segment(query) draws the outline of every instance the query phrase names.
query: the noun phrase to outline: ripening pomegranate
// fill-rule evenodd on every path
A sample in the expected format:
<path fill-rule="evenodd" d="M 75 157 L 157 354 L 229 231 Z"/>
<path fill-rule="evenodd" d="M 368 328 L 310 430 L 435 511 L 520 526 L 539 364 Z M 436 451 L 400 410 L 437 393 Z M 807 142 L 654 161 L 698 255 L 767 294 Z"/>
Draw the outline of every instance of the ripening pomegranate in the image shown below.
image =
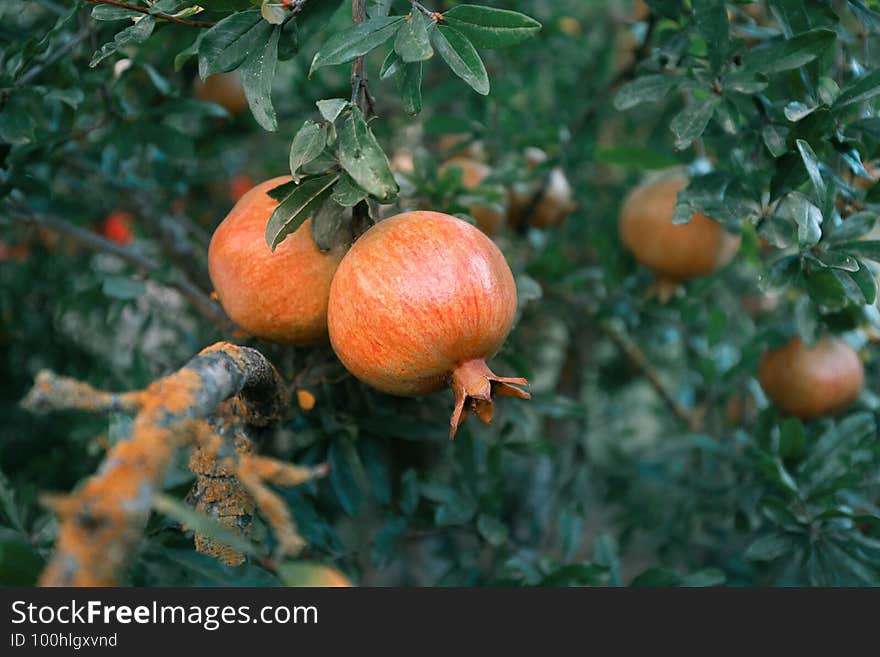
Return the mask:
<path fill-rule="evenodd" d="M 99 231 L 105 238 L 122 245 L 126 245 L 132 242 L 134 238 L 132 230 L 133 216 L 129 212 L 121 210 L 114 210 L 106 217 L 102 223 Z"/>
<path fill-rule="evenodd" d="M 718 223 L 701 214 L 695 213 L 688 224 L 673 224 L 672 219 L 679 191 L 688 184 L 684 176 L 671 176 L 645 183 L 634 189 L 624 201 L 620 214 L 619 229 L 622 242 L 641 264 L 654 272 L 657 277 L 657 290 L 662 299 L 668 297 L 680 282 L 709 274 L 729 263 L 739 247 L 741 238 L 730 233 Z"/>
<path fill-rule="evenodd" d="M 209 274 L 220 301 L 230 318 L 250 334 L 263 340 L 295 345 L 306 345 L 322 341 L 327 336 L 327 303 L 331 281 L 343 253 L 337 249 L 323 254 L 314 241 L 309 220 L 280 243 L 273 253 L 267 245 L 265 235 L 267 221 L 279 203 L 266 192 L 291 179 L 288 175 L 262 182 L 245 194 L 235 205 L 213 234 L 208 251 Z"/>
<path fill-rule="evenodd" d="M 535 180 L 513 184 L 509 192 L 509 199 L 511 223 L 518 226 L 526 225 L 539 228 L 549 228 L 561 224 L 574 210 L 576 206 L 573 200 L 573 190 L 562 168 L 558 166 L 552 169 L 544 180 Z M 530 147 L 525 150 L 525 158 L 527 169 L 532 170 L 549 159 L 547 154 L 540 148 Z"/>
<path fill-rule="evenodd" d="M 805 345 L 799 337 L 794 337 L 782 347 L 766 351 L 762 357 L 759 368 L 759 380 L 767 396 L 784 412 L 805 420 L 839 413 L 851 405 L 860 396 L 864 381 L 864 368 L 855 350 L 841 339 L 828 337 L 819 340 L 812 346 Z"/>
<path fill-rule="evenodd" d="M 451 168 L 456 168 L 461 171 L 462 183 L 465 189 L 472 190 L 479 187 L 491 172 L 491 168 L 484 163 L 465 157 L 455 157 L 442 164 L 438 171 L 441 175 Z M 495 236 L 503 229 L 506 220 L 505 213 L 498 206 L 479 204 L 473 204 L 468 209 L 469 213 L 474 219 L 478 227 L 489 236 Z"/>
<path fill-rule="evenodd" d="M 240 114 L 246 110 L 248 106 L 247 99 L 238 72 L 229 72 L 227 73 L 218 73 L 210 76 L 203 81 L 197 77 L 193 83 L 195 96 L 200 100 L 221 106 L 232 116 Z"/>
<path fill-rule="evenodd" d="M 527 384 L 526 379 L 496 377 L 485 363 L 500 349 L 511 328 L 516 308 L 516 290 L 513 276 L 500 250 L 485 234 L 469 224 L 449 215 L 425 210 L 399 214 L 374 225 L 356 242 L 340 264 L 331 286 L 328 319 L 331 344 L 345 367 L 360 380 L 386 393 L 404 396 L 423 395 L 451 384 L 455 397 L 450 438 L 468 413 L 473 412 L 486 424 L 493 416 L 493 394 L 529 399 L 529 393 L 514 386 Z"/>
<path fill-rule="evenodd" d="M 474 140 L 472 136 L 464 133 L 455 133 L 440 136 L 437 141 L 436 146 L 437 152 L 445 158 L 464 157 L 480 161 L 485 160 L 486 156 L 485 150 L 482 141 L 478 140 Z"/>

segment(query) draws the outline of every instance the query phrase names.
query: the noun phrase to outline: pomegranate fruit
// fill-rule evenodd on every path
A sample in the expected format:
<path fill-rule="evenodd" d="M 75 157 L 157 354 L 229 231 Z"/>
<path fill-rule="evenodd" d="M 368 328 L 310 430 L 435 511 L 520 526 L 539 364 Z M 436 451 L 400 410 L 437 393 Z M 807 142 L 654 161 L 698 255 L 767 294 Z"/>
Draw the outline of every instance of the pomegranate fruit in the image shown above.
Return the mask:
<path fill-rule="evenodd" d="M 808 346 L 798 337 L 794 337 L 782 347 L 766 351 L 762 357 L 759 368 L 759 381 L 767 396 L 784 412 L 804 420 L 835 414 L 846 409 L 859 397 L 864 383 L 864 368 L 855 350 L 841 339 L 829 337 L 818 340 L 814 345 Z"/>
<path fill-rule="evenodd" d="M 491 172 L 490 167 L 483 163 L 466 157 L 457 157 L 444 162 L 438 170 L 441 175 L 452 167 L 461 170 L 462 184 L 465 189 L 472 190 L 478 188 Z M 495 236 L 501 231 L 505 223 L 505 212 L 497 206 L 480 204 L 473 204 L 468 209 L 469 214 L 474 218 L 478 227 L 488 235 Z"/>
<path fill-rule="evenodd" d="M 210 76 L 203 81 L 197 77 L 194 82 L 194 94 L 200 100 L 221 106 L 232 116 L 240 114 L 246 110 L 248 105 L 239 74 L 234 72 L 218 73 Z"/>
<path fill-rule="evenodd" d="M 322 253 L 314 241 L 309 219 L 282 241 L 273 252 L 266 243 L 265 234 L 267 221 L 279 203 L 266 193 L 277 186 L 290 180 L 288 175 L 263 182 L 246 193 L 235 205 L 213 234 L 208 251 L 209 274 L 219 299 L 230 318 L 248 333 L 263 340 L 295 345 L 307 345 L 322 341 L 327 336 L 327 305 L 332 277 L 342 256 L 341 249 Z"/>
<path fill-rule="evenodd" d="M 669 176 L 637 186 L 624 201 L 620 214 L 619 229 L 622 242 L 639 263 L 653 271 L 657 277 L 657 290 L 662 298 L 668 297 L 680 282 L 709 274 L 729 263 L 738 249 L 741 238 L 728 232 L 722 225 L 701 214 L 695 212 L 688 224 L 673 224 L 672 219 L 679 191 L 687 185 L 687 178 L 680 176 Z"/>
<path fill-rule="evenodd" d="M 562 168 L 557 166 L 552 169 L 544 180 L 515 183 L 509 191 L 509 199 L 511 222 L 518 226 L 528 225 L 539 228 L 548 228 L 561 224 L 576 207 L 571 186 Z M 525 150 L 526 169 L 531 170 L 548 160 L 547 154 L 539 148 L 530 147 Z"/>
<path fill-rule="evenodd" d="M 516 289 L 512 274 L 499 248 L 478 229 L 455 217 L 431 211 L 413 211 L 391 217 L 370 228 L 343 258 L 331 285 L 328 319 L 331 344 L 344 365 L 358 379 L 386 393 L 403 396 L 427 394 L 451 384 L 455 399 L 450 438 L 470 411 L 488 425 L 493 415 L 493 394 L 529 399 L 529 393 L 515 386 L 528 384 L 524 378 L 497 377 L 485 363 L 501 347 L 511 328 L 516 308 Z"/>
<path fill-rule="evenodd" d="M 101 235 L 110 240 L 119 244 L 126 245 L 132 242 L 134 238 L 131 226 L 132 226 L 133 220 L 131 213 L 121 210 L 113 210 L 104 220 L 101 225 L 100 230 Z"/>

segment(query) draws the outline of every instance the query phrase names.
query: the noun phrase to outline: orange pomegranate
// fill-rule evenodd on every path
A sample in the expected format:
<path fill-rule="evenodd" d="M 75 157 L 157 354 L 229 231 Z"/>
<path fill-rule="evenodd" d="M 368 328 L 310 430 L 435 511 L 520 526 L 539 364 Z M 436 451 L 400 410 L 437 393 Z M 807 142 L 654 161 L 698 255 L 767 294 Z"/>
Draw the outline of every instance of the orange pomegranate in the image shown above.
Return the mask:
<path fill-rule="evenodd" d="M 456 157 L 444 162 L 438 170 L 441 175 L 452 167 L 461 171 L 462 184 L 466 189 L 471 190 L 478 188 L 491 172 L 490 167 L 484 163 L 465 157 Z M 475 204 L 468 208 L 469 213 L 475 220 L 479 228 L 488 235 L 493 236 L 497 235 L 503 227 L 506 219 L 505 214 L 499 207 L 491 205 Z"/>
<path fill-rule="evenodd" d="M 245 111 L 248 105 L 239 74 L 234 72 L 218 73 L 210 76 L 203 81 L 197 77 L 194 82 L 194 94 L 200 100 L 216 104 L 222 107 L 231 115 L 238 115 Z"/>
<path fill-rule="evenodd" d="M 441 135 L 437 141 L 437 150 L 444 158 L 465 157 L 482 161 L 486 156 L 482 141 L 473 139 L 472 135 L 461 133 Z"/>
<path fill-rule="evenodd" d="M 340 264 L 331 286 L 328 319 L 331 344 L 342 362 L 355 377 L 386 393 L 404 396 L 423 395 L 451 385 L 455 399 L 450 438 L 470 411 L 488 425 L 493 415 L 493 394 L 529 399 L 529 393 L 515 386 L 528 384 L 525 379 L 497 377 L 485 363 L 500 349 L 512 326 L 516 307 L 516 289 L 511 271 L 498 247 L 478 229 L 452 216 L 427 210 L 399 214 L 374 225 L 356 242 Z"/>
<path fill-rule="evenodd" d="M 831 337 L 821 339 L 811 346 L 806 345 L 799 337 L 794 337 L 782 347 L 766 351 L 762 357 L 759 368 L 759 381 L 767 396 L 784 412 L 805 420 L 838 413 L 849 407 L 860 396 L 864 381 L 864 368 L 855 350 L 843 340 Z"/>
<path fill-rule="evenodd" d="M 263 340 L 295 345 L 308 345 L 325 340 L 327 333 L 327 304 L 331 281 L 343 253 L 337 249 L 323 254 L 314 241 L 309 219 L 271 251 L 265 240 L 266 223 L 279 203 L 266 192 L 291 179 L 288 175 L 264 181 L 246 193 L 235 205 L 213 234 L 208 251 L 209 273 L 219 299 L 230 318 L 250 334 Z"/>
<path fill-rule="evenodd" d="M 619 224 L 620 237 L 624 245 L 642 265 L 653 271 L 657 277 L 658 289 L 663 296 L 685 280 L 707 275 L 729 263 L 738 249 L 741 238 L 730 233 L 718 223 L 696 212 L 688 224 L 672 224 L 672 218 L 679 191 L 688 184 L 684 176 L 670 176 L 640 185 L 629 194 L 622 207 Z"/>
<path fill-rule="evenodd" d="M 515 183 L 509 191 L 508 197 L 510 209 L 511 222 L 517 226 L 527 225 L 539 228 L 547 228 L 559 225 L 576 207 L 571 186 L 562 168 L 558 166 L 552 169 L 544 180 Z M 549 159 L 548 155 L 541 149 L 529 146 L 525 151 L 526 168 L 532 170 Z"/>
<path fill-rule="evenodd" d="M 121 210 L 113 210 L 104 220 L 101 225 L 100 230 L 101 235 L 110 240 L 119 244 L 126 245 L 132 242 L 134 238 L 132 230 L 133 216 L 128 212 Z"/>

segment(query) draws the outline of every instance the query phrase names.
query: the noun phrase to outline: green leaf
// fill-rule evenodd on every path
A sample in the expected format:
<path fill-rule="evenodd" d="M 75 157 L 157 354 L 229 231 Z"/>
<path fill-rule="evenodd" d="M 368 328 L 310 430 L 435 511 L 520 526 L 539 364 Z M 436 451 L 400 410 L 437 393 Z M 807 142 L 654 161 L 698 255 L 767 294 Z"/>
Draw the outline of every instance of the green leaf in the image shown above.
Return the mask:
<path fill-rule="evenodd" d="M 109 5 L 97 5 L 92 8 L 91 17 L 98 21 L 106 21 L 129 20 L 134 17 L 138 17 L 142 15 L 140 12 L 134 11 L 120 7 Z"/>
<path fill-rule="evenodd" d="M 433 45 L 453 72 L 481 95 L 489 95 L 490 85 L 485 66 L 471 43 L 462 33 L 450 27 L 440 25 L 431 34 Z"/>
<path fill-rule="evenodd" d="M 295 231 L 319 205 L 328 194 L 330 189 L 338 179 L 338 174 L 329 174 L 303 180 L 279 205 L 270 217 L 266 229 L 266 242 L 273 251 L 282 240 L 289 234 Z"/>
<path fill-rule="evenodd" d="M 422 98 L 421 89 L 423 64 L 419 61 L 414 63 L 402 64 L 401 68 L 396 77 L 396 85 L 402 101 L 404 111 L 410 115 L 415 115 L 422 111 Z"/>
<path fill-rule="evenodd" d="M 642 76 L 624 85 L 615 96 L 613 103 L 615 108 L 619 110 L 626 110 L 645 102 L 656 102 L 661 100 L 671 91 L 678 88 L 681 83 L 681 79 L 671 76 L 657 74 Z"/>
<path fill-rule="evenodd" d="M 342 172 L 338 181 L 334 187 L 331 197 L 336 203 L 344 207 L 352 207 L 367 197 L 368 193 L 355 183 L 348 174 Z"/>
<path fill-rule="evenodd" d="M 609 148 L 600 149 L 595 152 L 596 161 L 633 170 L 644 170 L 661 169 L 677 165 L 678 161 L 665 153 L 642 146 L 618 146 Z"/>
<path fill-rule="evenodd" d="M 417 472 L 410 468 L 405 471 L 401 477 L 400 488 L 400 509 L 407 515 L 412 515 L 416 510 L 420 496 L 420 487 Z"/>
<path fill-rule="evenodd" d="M 714 96 L 702 101 L 696 101 L 686 107 L 671 120 L 670 127 L 675 136 L 675 149 L 680 150 L 686 148 L 696 139 L 702 135 L 714 113 L 719 102 L 718 98 Z"/>
<path fill-rule="evenodd" d="M 93 68 L 110 55 L 114 54 L 117 50 L 130 44 L 140 44 L 145 42 L 152 33 L 155 26 L 155 19 L 151 16 L 144 16 L 141 20 L 116 34 L 113 41 L 105 44 L 95 53 L 89 63 L 89 67 Z"/>
<path fill-rule="evenodd" d="M 745 553 L 745 559 L 753 561 L 771 561 L 793 552 L 796 548 L 796 543 L 793 537 L 788 534 L 776 533 L 765 536 L 754 541 L 747 549 Z"/>
<path fill-rule="evenodd" d="M 394 51 L 399 55 L 403 62 L 419 62 L 429 59 L 433 54 L 428 31 L 429 27 L 433 27 L 433 23 L 419 11 L 412 11 L 411 18 L 405 19 L 403 26 L 397 32 L 394 45 Z"/>
<path fill-rule="evenodd" d="M 874 273 L 870 270 L 861 262 L 859 269 L 853 272 L 848 272 L 849 277 L 856 285 L 859 289 L 867 304 L 873 304 L 877 296 L 877 282 Z"/>
<path fill-rule="evenodd" d="M 331 198 L 325 199 L 318 210 L 314 214 L 311 221 L 312 236 L 319 249 L 325 252 L 351 241 L 351 229 L 347 226 L 345 208 Z"/>
<path fill-rule="evenodd" d="M 277 62 L 278 44 L 281 29 L 277 26 L 272 29 L 271 35 L 264 44 L 256 46 L 245 60 L 241 67 L 241 79 L 245 94 L 252 114 L 261 127 L 268 131 L 277 131 L 277 119 L 271 98 L 271 94 Z"/>
<path fill-rule="evenodd" d="M 24 538 L 16 537 L 0 540 L 0 586 L 6 587 L 17 586 L 34 586 L 39 574 L 43 567 L 44 561 L 30 544 Z"/>
<path fill-rule="evenodd" d="M 175 71 L 180 71 L 185 63 L 193 56 L 197 55 L 204 32 L 200 32 L 197 38 L 186 48 L 178 53 L 175 57 L 173 63 Z"/>
<path fill-rule="evenodd" d="M 806 434 L 803 423 L 797 418 L 788 418 L 780 425 L 780 436 L 779 453 L 785 460 L 800 458 L 806 445 Z"/>
<path fill-rule="evenodd" d="M 380 69 L 380 79 L 387 79 L 400 71 L 403 63 L 399 55 L 391 49 L 388 53 Z"/>
<path fill-rule="evenodd" d="M 755 71 L 767 74 L 771 74 L 798 68 L 812 61 L 824 53 L 835 42 L 836 34 L 833 30 L 821 28 L 799 34 L 768 48 L 756 49 L 752 51 L 752 60 L 749 67 Z"/>
<path fill-rule="evenodd" d="M 349 515 L 355 515 L 360 507 L 363 498 L 363 494 L 358 482 L 357 471 L 361 467 L 360 460 L 354 447 L 350 442 L 338 440 L 332 443 L 328 452 L 328 462 L 331 468 L 330 473 L 330 482 L 338 500 L 344 511 Z"/>
<path fill-rule="evenodd" d="M 797 139 L 796 144 L 809 177 L 817 193 L 819 199 L 825 198 L 826 193 L 826 187 L 819 168 L 819 161 L 808 142 L 802 139 Z"/>
<path fill-rule="evenodd" d="M 289 165 L 292 176 L 297 176 L 300 168 L 318 157 L 323 151 L 327 141 L 327 131 L 324 126 L 312 121 L 306 121 L 296 134 L 291 145 L 289 157 Z"/>
<path fill-rule="evenodd" d="M 120 300 L 131 300 L 142 296 L 145 292 L 145 286 L 143 281 L 127 277 L 117 276 L 105 278 L 102 284 L 102 292 L 108 297 Z"/>
<path fill-rule="evenodd" d="M 719 586 L 725 583 L 726 577 L 723 571 L 717 568 L 709 568 L 681 577 L 678 585 L 682 587 L 702 587 Z"/>
<path fill-rule="evenodd" d="M 508 527 L 496 518 L 481 512 L 477 519 L 477 530 L 486 542 L 493 546 L 497 547 L 504 544 L 508 540 L 509 534 Z"/>
<path fill-rule="evenodd" d="M 784 155 L 788 152 L 788 147 L 786 142 L 786 138 L 788 134 L 788 129 L 784 127 L 771 124 L 763 126 L 762 133 L 762 137 L 765 145 L 770 153 L 774 158 L 778 158 Z"/>
<path fill-rule="evenodd" d="M 309 73 L 309 78 L 314 71 L 324 66 L 342 64 L 349 62 L 369 52 L 389 39 L 402 25 L 405 20 L 403 16 L 390 17 L 386 16 L 377 16 L 340 32 L 331 37 L 314 56 Z"/>
<path fill-rule="evenodd" d="M 727 11 L 724 0 L 693 0 L 694 20 L 698 30 L 708 45 L 708 57 L 713 71 L 719 72 L 727 57 L 730 39 Z"/>
<path fill-rule="evenodd" d="M 12 95 L 0 112 L 0 139 L 11 144 L 27 144 L 33 140 L 36 123 L 32 107 L 20 95 Z"/>
<path fill-rule="evenodd" d="M 840 243 L 834 245 L 834 250 L 844 252 L 877 262 L 880 262 L 880 241 L 876 240 L 855 240 L 853 241 Z"/>
<path fill-rule="evenodd" d="M 318 100 L 316 104 L 320 113 L 324 119 L 331 123 L 335 122 L 341 112 L 349 106 L 350 102 L 345 99 L 335 99 Z"/>
<path fill-rule="evenodd" d="M 821 226 L 823 219 L 821 212 L 818 207 L 811 203 L 807 197 L 798 192 L 793 192 L 786 196 L 781 208 L 783 214 L 798 226 L 798 242 L 801 248 L 809 248 L 817 244 L 821 237 Z"/>
<path fill-rule="evenodd" d="M 837 98 L 833 105 L 833 109 L 838 110 L 842 109 L 850 105 L 860 103 L 880 95 L 880 70 L 875 70 L 862 77 L 857 79 L 845 88 Z"/>
<path fill-rule="evenodd" d="M 167 495 L 159 494 L 154 498 L 153 507 L 157 512 L 173 519 L 184 525 L 191 531 L 202 534 L 243 554 L 252 556 L 259 554 L 259 550 L 251 542 L 220 524 L 215 520 L 207 515 L 192 508 Z"/>
<path fill-rule="evenodd" d="M 299 52 L 299 34 L 297 21 L 294 19 L 286 21 L 282 26 L 281 33 L 279 40 L 278 57 L 279 61 L 286 61 L 294 57 Z"/>
<path fill-rule="evenodd" d="M 858 261 L 850 255 L 836 251 L 827 251 L 809 255 L 810 258 L 824 267 L 839 269 L 852 272 L 858 271 L 859 267 Z"/>
<path fill-rule="evenodd" d="M 542 27 L 539 22 L 524 14 L 518 12 L 490 7 L 471 5 L 458 5 L 443 14 L 443 21 L 463 34 L 478 48 L 500 48 L 514 45 L 534 36 Z"/>
<path fill-rule="evenodd" d="M 876 213 L 868 211 L 862 211 L 849 216 L 840 224 L 834 227 L 833 232 L 830 237 L 830 242 L 837 243 L 855 239 L 871 232 L 877 223 L 878 216 Z"/>
<path fill-rule="evenodd" d="M 408 522 L 406 518 L 400 517 L 392 517 L 376 532 L 370 553 L 373 564 L 378 568 L 383 568 L 392 563 L 396 553 L 398 544 L 402 536 L 408 528 Z"/>
<path fill-rule="evenodd" d="M 391 171 L 387 157 L 367 124 L 359 108 L 352 108 L 351 114 L 340 130 L 338 155 L 340 164 L 356 183 L 379 201 L 388 201 L 398 192 L 398 186 Z"/>
<path fill-rule="evenodd" d="M 257 8 L 229 15 L 220 21 L 203 35 L 199 47 L 199 75 L 203 80 L 212 74 L 232 71 L 242 64 L 249 55 L 266 44 L 274 27 L 263 20 Z"/>

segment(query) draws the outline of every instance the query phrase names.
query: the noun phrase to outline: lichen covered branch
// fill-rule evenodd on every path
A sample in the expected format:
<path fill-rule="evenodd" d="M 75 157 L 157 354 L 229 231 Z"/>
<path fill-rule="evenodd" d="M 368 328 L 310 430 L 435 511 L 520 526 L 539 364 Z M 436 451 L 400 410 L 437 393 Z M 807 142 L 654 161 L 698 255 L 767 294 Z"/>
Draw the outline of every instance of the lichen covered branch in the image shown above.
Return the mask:
<path fill-rule="evenodd" d="M 247 428 L 268 426 L 278 420 L 289 401 L 289 394 L 276 370 L 258 351 L 223 342 L 203 350 L 180 370 L 151 384 L 146 390 L 120 394 L 99 391 L 88 385 L 42 371 L 22 405 L 35 412 L 74 409 L 97 411 L 116 410 L 135 414 L 130 436 L 112 447 L 96 473 L 77 490 L 66 496 L 52 498 L 49 502 L 60 518 L 56 549 L 41 577 L 41 586 L 105 586 L 117 583 L 130 553 L 138 542 L 162 482 L 178 448 L 191 443 L 199 445 L 205 471 L 210 470 L 210 458 L 218 462 L 215 472 L 225 467 L 229 473 L 238 477 L 247 492 L 258 491 L 257 504 L 262 507 L 263 479 L 289 486 L 326 473 L 324 468 L 298 468 L 251 455 L 252 445 L 246 434 Z M 292 525 L 275 525 L 279 511 L 270 499 L 266 514 L 283 547 L 299 540 Z M 230 502 L 238 514 L 242 508 L 253 510 L 254 503 L 245 492 Z M 247 445 L 227 443 L 229 436 L 245 437 Z M 297 473 L 300 477 L 280 476 L 282 472 Z"/>

